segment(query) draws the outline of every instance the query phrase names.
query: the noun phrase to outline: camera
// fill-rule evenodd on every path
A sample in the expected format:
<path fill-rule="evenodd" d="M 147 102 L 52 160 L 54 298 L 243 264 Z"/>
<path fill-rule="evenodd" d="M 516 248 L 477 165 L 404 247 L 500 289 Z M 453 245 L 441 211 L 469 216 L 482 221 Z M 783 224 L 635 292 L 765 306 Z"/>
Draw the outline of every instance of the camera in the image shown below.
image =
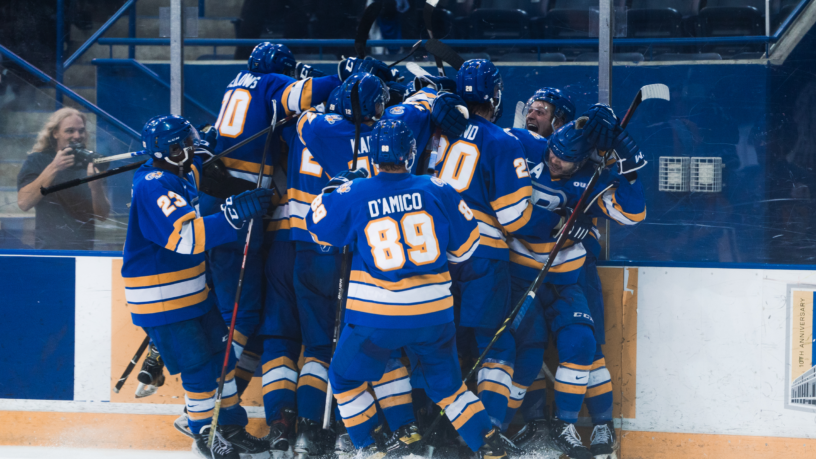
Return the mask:
<path fill-rule="evenodd" d="M 73 167 L 79 169 L 83 169 L 87 168 L 88 164 L 92 163 L 94 159 L 103 157 L 103 156 L 92 151 L 86 149 L 83 144 L 79 143 L 72 143 L 68 145 L 73 151 L 73 153 L 75 160 Z"/>

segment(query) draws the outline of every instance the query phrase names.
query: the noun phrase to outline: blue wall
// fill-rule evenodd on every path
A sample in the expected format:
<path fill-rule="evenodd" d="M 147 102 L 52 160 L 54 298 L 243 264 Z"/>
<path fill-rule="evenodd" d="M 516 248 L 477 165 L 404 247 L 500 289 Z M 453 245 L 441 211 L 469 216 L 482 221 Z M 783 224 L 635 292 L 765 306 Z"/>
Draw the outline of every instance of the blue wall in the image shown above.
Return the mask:
<path fill-rule="evenodd" d="M 74 392 L 75 294 L 75 258 L 27 257 L 0 257 L 0 290 L 6 310 L 2 320 L 2 337 L 0 341 L 0 368 L 4 368 L 4 374 L 0 381 L 0 398 L 59 400 L 72 400 Z"/>
<path fill-rule="evenodd" d="M 780 192 L 774 178 L 788 171 L 771 166 L 766 154 L 767 124 L 773 129 L 777 118 L 767 113 L 788 109 L 797 96 L 785 80 L 796 76 L 797 85 L 813 81 L 813 71 L 803 71 L 813 65 L 809 50 L 803 50 L 798 66 L 769 67 L 762 64 L 726 64 L 614 66 L 613 107 L 620 116 L 624 113 L 638 89 L 645 84 L 664 83 L 671 89 L 672 102 L 650 101 L 642 104 L 629 127 L 651 163 L 640 175 L 646 189 L 648 214 L 647 221 L 633 228 L 611 227 L 610 259 L 649 262 L 690 262 L 815 263 L 807 257 L 788 256 L 788 250 L 775 245 L 779 208 L 770 199 Z M 504 81 L 505 114 L 498 124 L 508 128 L 512 123 L 512 108 L 518 100 L 526 100 L 540 86 L 561 87 L 568 93 L 580 112 L 597 100 L 597 67 L 592 65 L 526 66 L 500 66 Z M 98 104 L 137 130 L 150 117 L 168 110 L 169 91 L 125 65 L 98 65 Z M 659 156 L 684 156 L 721 157 L 725 166 L 723 173 L 724 187 L 722 193 L 670 193 L 658 191 L 658 160 Z M 186 64 L 185 69 L 185 88 L 187 93 L 217 113 L 225 85 L 245 66 L 241 64 Z M 214 121 L 212 117 L 188 103 L 186 115 L 196 124 Z M 169 64 L 147 64 L 151 69 L 164 78 L 169 78 Z M 129 193 L 120 193 L 117 207 L 129 201 Z M 336 71 L 336 63 L 317 66 L 327 72 Z M 778 99 L 779 92 L 788 92 L 787 99 Z M 130 178 L 119 177 L 125 189 Z"/>

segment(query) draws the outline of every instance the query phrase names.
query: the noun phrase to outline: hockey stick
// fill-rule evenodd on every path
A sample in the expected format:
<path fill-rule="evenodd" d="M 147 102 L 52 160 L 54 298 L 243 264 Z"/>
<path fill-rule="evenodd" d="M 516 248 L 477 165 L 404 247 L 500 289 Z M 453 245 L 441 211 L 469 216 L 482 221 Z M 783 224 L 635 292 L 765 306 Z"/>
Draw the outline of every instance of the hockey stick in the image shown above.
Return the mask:
<path fill-rule="evenodd" d="M 420 40 L 415 43 L 412 47 L 409 53 L 406 55 L 388 66 L 390 68 L 392 68 L 398 64 L 404 61 L 413 55 L 419 48 L 422 42 L 421 38 Z"/>
<path fill-rule="evenodd" d="M 349 279 L 349 274 L 352 256 L 348 246 L 344 246 L 342 253 L 342 261 L 339 280 L 338 291 L 338 297 L 332 347 L 332 358 L 335 353 L 341 330 L 344 318 L 344 306 L 347 299 Z M 351 90 L 352 113 L 355 127 L 355 134 L 353 158 L 350 171 L 354 172 L 357 168 L 357 162 L 360 148 L 362 116 L 359 98 L 359 81 L 354 84 Z M 329 430 L 330 426 L 331 411 L 333 404 L 333 391 L 330 383 L 327 380 L 327 388 L 323 419 L 323 430 Z"/>
<path fill-rule="evenodd" d="M 150 337 L 146 336 L 133 357 L 127 366 L 122 375 L 118 381 L 113 389 L 114 393 L 119 393 L 124 384 L 146 349 L 150 341 Z"/>
<path fill-rule="evenodd" d="M 138 150 L 140 151 L 129 152 L 110 156 L 106 156 L 94 159 L 93 162 L 95 164 L 102 164 L 111 162 L 119 160 L 129 159 L 135 157 L 144 155 L 149 153 L 145 150 Z"/>
<path fill-rule="evenodd" d="M 46 195 L 79 185 L 136 169 L 148 161 L 144 160 L 122 166 L 97 174 L 83 178 L 75 179 L 48 187 L 41 187 L 41 194 Z M 229 148 L 207 160 L 204 164 L 205 169 L 216 160 L 233 152 L 272 130 L 285 124 L 295 118 L 295 115 L 290 115 L 279 122 L 274 126 L 267 127 Z M 116 155 L 104 158 L 113 158 L 117 156 L 125 156 L 116 159 L 125 159 L 139 155 L 133 154 L 138 152 L 131 152 L 120 155 Z"/>
<path fill-rule="evenodd" d="M 366 44 L 370 30 L 379 15 L 385 0 L 374 0 L 371 4 L 366 7 L 363 13 L 356 32 L 354 47 L 356 53 L 359 58 L 365 58 L 366 54 Z"/>
<path fill-rule="evenodd" d="M 525 117 L 523 112 L 525 105 L 525 103 L 521 101 L 518 101 L 515 108 L 513 128 L 524 128 Z"/>
<path fill-rule="evenodd" d="M 240 298 L 241 294 L 249 246 L 251 241 L 254 218 L 250 219 L 243 254 L 243 258 L 237 284 L 235 299 L 226 346 L 225 354 L 218 386 L 216 393 L 214 406 L 212 426 L 209 433 L 208 447 L 212 449 L 219 416 L 223 392 L 230 354 L 233 352 L 232 347 Z M 262 188 L 266 158 L 271 146 L 274 136 L 275 127 L 277 127 L 277 103 L 273 103 L 273 113 L 271 125 L 267 130 L 268 132 L 260 164 L 258 177 L 255 190 Z"/>
<path fill-rule="evenodd" d="M 440 0 L 427 0 L 423 8 L 423 18 L 429 38 L 428 44 L 429 43 L 434 40 L 432 28 L 432 18 L 435 8 L 439 1 Z M 442 60 L 438 55 L 430 50 L 426 43 L 426 48 L 430 53 L 434 55 L 435 61 L 438 71 L 438 76 L 445 76 L 445 73 Z M 461 65 L 453 67 L 458 69 Z"/>
<path fill-rule="evenodd" d="M 432 54 L 438 59 L 440 59 L 458 70 L 464 64 L 465 60 L 448 45 L 438 40 L 439 39 L 430 38 L 425 45 L 427 51 Z"/>
<path fill-rule="evenodd" d="M 526 291 L 522 298 L 516 305 L 497 331 L 494 336 L 463 379 L 463 384 L 467 382 L 478 369 L 488 353 L 501 336 L 510 326 L 517 327 L 516 318 L 522 310 L 526 311 L 531 306 L 542 283 L 556 258 L 568 239 L 568 234 L 578 216 L 583 214 L 583 205 L 592 191 L 606 165 L 602 162 L 596 168 L 578 202 L 573 212 L 562 227 L 559 234 L 554 247 L 549 255 L 546 263 Z M 636 96 L 621 122 L 621 128 L 625 128 L 637 108 L 643 99 L 644 93 L 648 91 L 650 96 L 655 95 L 663 95 L 662 91 L 652 88 L 645 90 L 648 86 L 643 86 Z M 431 424 L 423 438 L 422 442 L 431 435 L 447 410 L 442 409 Z M 648 85 L 652 86 L 663 86 L 668 94 L 668 88 L 663 85 Z M 646 97 L 650 98 L 664 98 L 662 97 Z"/>

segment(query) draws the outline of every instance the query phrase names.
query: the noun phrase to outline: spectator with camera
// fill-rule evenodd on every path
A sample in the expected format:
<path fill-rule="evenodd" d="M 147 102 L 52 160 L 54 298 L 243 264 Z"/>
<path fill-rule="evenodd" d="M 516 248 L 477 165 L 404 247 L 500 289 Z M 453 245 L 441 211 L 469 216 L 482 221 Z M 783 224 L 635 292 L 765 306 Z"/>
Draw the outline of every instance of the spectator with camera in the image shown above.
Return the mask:
<path fill-rule="evenodd" d="M 38 134 L 36 143 L 23 165 L 17 177 L 18 205 L 23 212 L 35 207 L 35 248 L 57 250 L 92 250 L 94 246 L 95 219 L 104 220 L 109 215 L 110 209 L 104 180 L 98 180 L 45 196 L 41 195 L 40 188 L 70 180 L 95 174 L 99 172 L 90 160 L 91 154 L 84 148 L 87 136 L 85 115 L 73 108 L 62 108 L 52 114 Z"/>

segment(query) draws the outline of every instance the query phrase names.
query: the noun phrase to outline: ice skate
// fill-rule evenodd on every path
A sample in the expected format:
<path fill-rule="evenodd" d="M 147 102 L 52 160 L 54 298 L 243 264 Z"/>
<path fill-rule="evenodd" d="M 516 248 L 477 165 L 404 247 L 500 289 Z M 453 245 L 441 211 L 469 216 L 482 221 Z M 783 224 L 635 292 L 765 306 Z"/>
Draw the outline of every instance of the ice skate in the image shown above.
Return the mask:
<path fill-rule="evenodd" d="M 335 424 L 336 440 L 335 438 L 334 452 L 338 459 L 350 459 L 354 457 L 355 449 L 348 433 L 342 421 L 337 421 Z"/>
<path fill-rule="evenodd" d="M 163 385 L 165 381 L 165 377 L 163 373 L 164 363 L 157 348 L 151 344 L 148 349 L 148 353 L 143 363 L 142 368 L 137 377 L 139 384 L 136 390 L 135 398 L 143 398 L 155 394 L 158 388 Z"/>
<path fill-rule="evenodd" d="M 183 434 L 191 438 L 195 438 L 189 428 L 186 407 L 184 413 L 177 418 L 174 422 L 174 428 Z"/>
<path fill-rule="evenodd" d="M 268 442 L 273 453 L 277 451 L 284 452 L 289 451 L 291 445 L 290 439 L 293 435 L 296 416 L 295 410 L 289 409 L 282 409 L 280 419 L 271 422 L 269 433 L 263 438 Z"/>
<path fill-rule="evenodd" d="M 496 459 L 507 458 L 507 453 L 505 449 L 501 434 L 498 428 L 495 427 L 484 436 L 484 443 L 476 453 L 476 459 Z"/>
<path fill-rule="evenodd" d="M 321 456 L 326 454 L 330 451 L 329 447 L 333 438 L 331 434 L 322 428 L 322 423 L 301 417 L 298 421 L 297 429 L 298 433 L 296 441 L 293 449 L 298 459 L 305 459 L 311 456 Z"/>
<path fill-rule="evenodd" d="M 419 429 L 416 423 L 412 423 L 401 427 L 390 436 L 385 442 L 385 446 L 387 458 L 401 458 L 413 454 L 422 455 L 416 449 L 422 437 L 419 433 Z"/>
<path fill-rule="evenodd" d="M 613 421 L 608 422 L 594 426 L 591 436 L 590 450 L 595 459 L 617 459 L 617 454 L 618 444 L 615 432 Z"/>
<path fill-rule="evenodd" d="M 220 434 L 215 434 L 213 441 L 212 449 L 208 448 L 209 433 L 212 426 L 206 426 L 201 429 L 199 434 L 194 434 L 194 442 L 192 447 L 193 451 L 200 457 L 207 459 L 240 459 L 239 453 L 235 450 L 231 444 L 223 440 Z"/>
<path fill-rule="evenodd" d="M 224 440 L 230 443 L 237 452 L 244 454 L 256 454 L 269 451 L 270 447 L 269 442 L 264 439 L 256 437 L 248 433 L 243 426 L 231 425 L 225 426 L 218 426 L 218 433 L 222 435 Z"/>
<path fill-rule="evenodd" d="M 550 428 L 550 435 L 551 441 L 554 447 L 559 450 L 571 459 L 593 459 L 592 453 L 582 444 L 581 439 L 576 430 L 575 425 L 562 421 L 556 417 L 551 421 Z"/>
<path fill-rule="evenodd" d="M 375 443 L 362 448 L 357 450 L 355 457 L 355 459 L 382 459 L 385 457 L 385 453 L 379 450 Z"/>
<path fill-rule="evenodd" d="M 512 439 L 516 446 L 529 452 L 534 452 L 548 448 L 549 430 L 549 426 L 546 419 L 539 419 L 528 422 L 521 428 Z"/>

